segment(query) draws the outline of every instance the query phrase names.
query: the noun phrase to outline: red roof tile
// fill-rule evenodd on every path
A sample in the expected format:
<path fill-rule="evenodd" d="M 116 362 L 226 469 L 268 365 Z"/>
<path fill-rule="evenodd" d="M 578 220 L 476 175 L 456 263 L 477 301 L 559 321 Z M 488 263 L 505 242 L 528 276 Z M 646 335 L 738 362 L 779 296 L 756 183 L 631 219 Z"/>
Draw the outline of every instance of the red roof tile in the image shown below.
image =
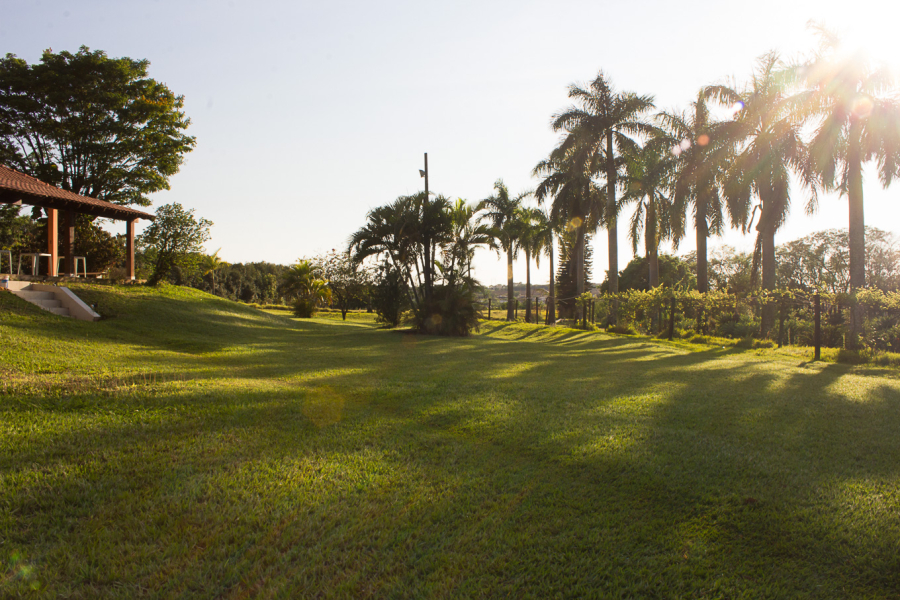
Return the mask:
<path fill-rule="evenodd" d="M 86 210 L 90 207 L 104 211 L 120 213 L 123 219 L 134 218 L 154 219 L 153 215 L 127 207 L 115 204 L 94 198 L 79 195 L 42 182 L 35 178 L 0 164 L 0 190 L 23 193 L 32 196 L 66 201 L 81 205 L 86 205 Z M 27 199 L 22 199 L 25 204 L 29 203 Z"/>

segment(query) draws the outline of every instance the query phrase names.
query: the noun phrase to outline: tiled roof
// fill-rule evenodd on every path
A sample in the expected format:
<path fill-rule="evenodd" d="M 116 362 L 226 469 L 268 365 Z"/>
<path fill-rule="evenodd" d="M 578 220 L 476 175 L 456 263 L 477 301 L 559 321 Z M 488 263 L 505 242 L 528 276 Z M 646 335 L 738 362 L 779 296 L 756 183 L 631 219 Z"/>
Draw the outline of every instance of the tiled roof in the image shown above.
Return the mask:
<path fill-rule="evenodd" d="M 35 178 L 0 164 L 0 190 L 23 193 L 32 196 L 67 201 L 105 211 L 121 213 L 124 218 L 137 218 L 154 219 L 153 215 L 127 207 L 115 204 L 94 198 L 79 195 L 42 182 Z"/>

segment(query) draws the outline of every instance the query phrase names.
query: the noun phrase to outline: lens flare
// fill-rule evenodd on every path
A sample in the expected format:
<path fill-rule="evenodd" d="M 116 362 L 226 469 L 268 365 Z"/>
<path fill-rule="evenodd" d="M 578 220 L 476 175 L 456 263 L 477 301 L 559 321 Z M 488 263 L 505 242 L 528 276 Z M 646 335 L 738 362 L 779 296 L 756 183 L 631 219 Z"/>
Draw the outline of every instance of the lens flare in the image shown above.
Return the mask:
<path fill-rule="evenodd" d="M 870 97 L 865 95 L 860 95 L 853 101 L 851 109 L 853 113 L 857 118 L 866 119 L 871 115 L 874 107 L 874 103 Z"/>
<path fill-rule="evenodd" d="M 690 140 L 689 139 L 685 139 L 681 141 L 680 146 L 681 150 L 684 151 L 688 150 L 691 146 L 692 145 Z"/>
<path fill-rule="evenodd" d="M 710 140 L 709 136 L 705 134 L 702 134 L 698 137 L 697 142 L 699 146 L 704 146 L 708 145 Z"/>
<path fill-rule="evenodd" d="M 569 221 L 568 225 L 568 229 L 570 230 L 574 230 L 580 227 L 583 221 L 580 217 L 574 217 Z"/>
<path fill-rule="evenodd" d="M 740 101 L 736 101 L 731 107 L 730 110 L 733 116 L 742 111 L 744 107 L 744 103 Z"/>
<path fill-rule="evenodd" d="M 673 155 L 677 157 L 682 153 L 682 151 L 680 145 L 673 145 L 670 150 Z"/>

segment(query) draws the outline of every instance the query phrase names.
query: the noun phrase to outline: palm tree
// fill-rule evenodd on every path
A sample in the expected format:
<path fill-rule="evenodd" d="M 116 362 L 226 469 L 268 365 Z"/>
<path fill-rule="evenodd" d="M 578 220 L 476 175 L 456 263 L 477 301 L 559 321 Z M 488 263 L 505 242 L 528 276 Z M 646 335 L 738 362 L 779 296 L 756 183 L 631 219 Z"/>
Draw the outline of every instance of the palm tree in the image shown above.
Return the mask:
<path fill-rule="evenodd" d="M 631 136 L 652 134 L 655 129 L 643 120 L 643 115 L 654 107 L 653 96 L 639 96 L 631 92 L 617 93 L 602 70 L 587 88 L 574 84 L 569 87 L 569 97 L 575 99 L 577 104 L 554 116 L 552 124 L 554 130 L 567 132 L 568 136 L 564 144 L 589 148 L 592 155 L 593 175 L 602 174 L 605 178 L 606 203 L 604 209 L 604 224 L 608 232 L 609 278 L 610 292 L 614 294 L 618 292 L 617 200 L 616 193 L 618 174 L 624 163 L 622 156 L 623 152 L 634 149 L 635 141 Z"/>
<path fill-rule="evenodd" d="M 366 225 L 352 235 L 349 241 L 349 248 L 352 253 L 352 260 L 357 263 L 371 256 L 387 255 L 393 265 L 399 269 L 406 283 L 411 306 L 419 312 L 424 308 L 430 295 L 429 286 L 433 285 L 435 279 L 429 275 L 426 266 L 434 256 L 434 248 L 447 243 L 450 237 L 451 221 L 449 201 L 441 195 L 427 202 L 423 192 L 412 196 L 401 196 L 392 203 L 369 211 Z"/>
<path fill-rule="evenodd" d="M 476 219 L 477 207 L 467 203 L 460 198 L 450 207 L 450 214 L 452 226 L 451 241 L 444 244 L 445 256 L 449 255 L 451 259 L 450 270 L 458 269 L 471 279 L 471 270 L 475 249 L 480 246 L 494 247 L 494 238 L 488 225 L 481 223 Z"/>
<path fill-rule="evenodd" d="M 774 291 L 776 284 L 775 233 L 786 221 L 790 208 L 790 177 L 792 172 L 798 174 L 811 195 L 806 212 L 814 210 L 816 199 L 816 184 L 807 149 L 801 135 L 803 123 L 792 108 L 794 99 L 787 94 L 794 72 L 783 68 L 777 53 L 771 52 L 760 58 L 748 88 L 740 94 L 728 87 L 708 88 L 722 101 L 743 107 L 736 117 L 736 127 L 732 129 L 733 141 L 742 146 L 727 172 L 724 189 L 732 222 L 741 222 L 744 230 L 748 230 L 754 215 L 758 211 L 756 250 L 754 254 L 753 273 L 758 272 L 758 265 L 762 265 L 762 289 Z M 764 337 L 774 323 L 775 306 L 763 307 L 761 332 Z M 752 198 L 758 199 L 758 204 L 751 208 Z"/>
<path fill-rule="evenodd" d="M 672 230 L 670 218 L 671 203 L 667 193 L 671 186 L 671 178 L 675 160 L 663 138 L 655 138 L 628 155 L 623 181 L 625 192 L 622 197 L 622 204 L 633 202 L 637 204 L 631 220 L 629 236 L 632 243 L 633 252 L 637 253 L 638 241 L 643 233 L 645 250 L 648 261 L 648 279 L 650 288 L 656 288 L 659 284 L 659 273 L 658 254 L 659 242 L 672 238 Z"/>
<path fill-rule="evenodd" d="M 584 276 L 584 262 L 586 231 L 595 229 L 602 218 L 603 210 L 603 193 L 593 180 L 590 155 L 585 148 L 562 144 L 553 151 L 549 158 L 538 163 L 533 170 L 533 176 L 542 178 L 535 191 L 535 197 L 540 205 L 546 199 L 553 198 L 549 217 L 551 222 L 575 232 L 575 264 L 576 295 L 583 294 L 585 285 Z"/>
<path fill-rule="evenodd" d="M 802 94 L 804 114 L 820 120 L 810 145 L 810 152 L 814 168 L 821 177 L 826 190 L 837 190 L 848 197 L 849 221 L 850 287 L 854 291 L 865 287 L 865 232 L 862 166 L 866 163 L 875 160 L 881 185 L 887 189 L 895 176 L 900 176 L 900 102 L 887 95 L 894 91 L 893 80 L 887 67 L 875 68 L 863 53 L 842 54 L 838 37 L 820 27 L 822 44 L 817 54 L 803 69 L 809 90 Z M 855 345 L 861 326 L 861 313 L 854 309 L 851 321 L 851 344 Z"/>
<path fill-rule="evenodd" d="M 508 189 L 502 181 L 498 179 L 494 184 L 495 194 L 481 201 L 477 206 L 477 211 L 486 211 L 480 216 L 480 221 L 486 221 L 490 223 L 492 235 L 507 256 L 507 320 L 514 321 L 513 276 L 513 261 L 519 249 L 518 233 L 516 214 L 528 192 L 514 197 L 510 196 Z"/>
<path fill-rule="evenodd" d="M 221 250 L 221 248 L 211 255 L 205 256 L 203 258 L 201 267 L 203 276 L 211 273 L 213 286 L 212 292 L 215 296 L 216 292 L 216 273 L 220 268 L 230 265 L 219 258 L 218 254 Z"/>
<path fill-rule="evenodd" d="M 694 209 L 694 225 L 696 230 L 697 280 L 698 290 L 703 293 L 709 291 L 707 251 L 707 240 L 710 234 L 722 234 L 724 199 L 721 188 L 732 147 L 730 131 L 734 126 L 733 122 L 714 121 L 711 117 L 707 101 L 715 93 L 705 88 L 700 90 L 689 111 L 678 113 L 661 112 L 657 117 L 666 133 L 672 152 L 676 157 L 672 186 L 673 216 L 673 238 L 676 242 L 683 237 L 685 226 L 685 212 L 690 204 Z"/>
<path fill-rule="evenodd" d="M 537 268 L 540 268 L 540 257 L 542 253 L 549 257 L 549 293 L 546 305 L 546 324 L 553 324 L 555 320 L 555 285 L 554 254 L 555 238 L 559 230 L 558 223 L 552 220 L 550 212 L 545 209 L 533 209 L 532 218 L 533 225 L 531 235 L 533 252 Z"/>
<path fill-rule="evenodd" d="M 321 269 L 307 260 L 300 259 L 297 263 L 285 272 L 283 276 L 283 288 L 288 296 L 294 297 L 297 301 L 295 308 L 296 315 L 307 318 L 313 316 L 316 307 L 322 303 L 327 302 L 331 296 L 331 292 L 327 282 L 321 278 Z"/>
<path fill-rule="evenodd" d="M 519 235 L 519 245 L 525 254 L 526 266 L 526 322 L 532 322 L 532 302 L 530 268 L 531 259 L 535 258 L 538 268 L 540 254 L 546 242 L 547 217 L 539 208 L 527 207 L 520 207 L 517 216 Z"/>

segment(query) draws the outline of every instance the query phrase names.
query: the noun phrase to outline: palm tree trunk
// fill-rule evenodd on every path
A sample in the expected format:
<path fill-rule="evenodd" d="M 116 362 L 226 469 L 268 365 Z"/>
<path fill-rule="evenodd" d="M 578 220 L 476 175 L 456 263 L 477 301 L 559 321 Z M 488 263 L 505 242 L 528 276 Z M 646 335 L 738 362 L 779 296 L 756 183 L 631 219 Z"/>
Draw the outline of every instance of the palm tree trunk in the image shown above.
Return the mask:
<path fill-rule="evenodd" d="M 769 223 L 770 219 L 761 217 L 762 228 L 760 232 L 762 256 L 762 289 L 772 291 L 776 286 L 776 268 L 774 235 L 776 230 L 773 225 Z M 763 306 L 761 318 L 761 337 L 767 337 L 774 324 L 776 307 L 773 303 L 767 303 Z"/>
<path fill-rule="evenodd" d="M 651 291 L 659 286 L 658 242 L 658 237 L 656 207 L 652 198 L 648 201 L 645 222 L 645 248 L 648 261 L 648 286 Z M 659 310 L 651 310 L 651 332 L 655 333 L 657 331 L 659 322 Z"/>
<path fill-rule="evenodd" d="M 583 218 L 577 229 L 576 238 L 576 298 L 584 293 L 585 282 L 584 273 L 585 234 L 586 223 Z M 576 301 L 575 304 L 575 320 L 578 321 L 581 317 L 581 305 Z"/>
<path fill-rule="evenodd" d="M 861 128 L 857 121 L 852 121 L 849 136 L 848 168 L 849 242 L 849 256 L 850 288 L 852 293 L 865 287 L 865 235 L 860 138 L 861 134 Z M 863 311 L 861 306 L 854 302 L 851 309 L 850 334 L 848 344 L 850 348 L 855 349 L 858 345 L 859 334 L 862 330 Z"/>
<path fill-rule="evenodd" d="M 554 241 L 551 236 L 549 257 L 550 267 L 550 279 L 549 294 L 547 306 L 547 316 L 546 320 L 547 324 L 554 324 L 556 319 L 555 300 L 555 282 L 554 259 Z"/>
<path fill-rule="evenodd" d="M 513 291 L 513 261 L 512 248 L 510 247 L 507 252 L 507 265 L 508 269 L 507 278 L 507 284 L 508 288 L 507 293 L 507 321 L 513 321 L 515 317 L 514 316 Z"/>
<path fill-rule="evenodd" d="M 645 247 L 648 259 L 648 283 L 651 290 L 659 286 L 658 248 L 658 240 L 657 221 L 655 204 L 651 199 L 647 205 L 647 210 L 645 220 Z"/>
<path fill-rule="evenodd" d="M 607 133 L 607 204 L 606 208 L 607 216 L 608 248 L 608 262 L 609 268 L 608 273 L 609 293 L 614 295 L 618 293 L 618 269 L 616 195 L 615 191 L 616 181 L 616 171 L 614 159 L 613 133 L 611 129 Z M 615 298 L 611 304 L 609 319 L 609 325 L 616 325 L 618 302 Z"/>
<path fill-rule="evenodd" d="M 526 248 L 525 254 L 526 258 L 526 323 L 532 323 L 531 312 L 531 293 L 530 270 L 530 250 Z"/>
<path fill-rule="evenodd" d="M 695 221 L 696 230 L 697 282 L 699 292 L 704 293 L 709 292 L 708 279 L 707 248 L 708 231 L 707 218 L 707 198 L 705 194 L 700 194 L 697 199 Z"/>

